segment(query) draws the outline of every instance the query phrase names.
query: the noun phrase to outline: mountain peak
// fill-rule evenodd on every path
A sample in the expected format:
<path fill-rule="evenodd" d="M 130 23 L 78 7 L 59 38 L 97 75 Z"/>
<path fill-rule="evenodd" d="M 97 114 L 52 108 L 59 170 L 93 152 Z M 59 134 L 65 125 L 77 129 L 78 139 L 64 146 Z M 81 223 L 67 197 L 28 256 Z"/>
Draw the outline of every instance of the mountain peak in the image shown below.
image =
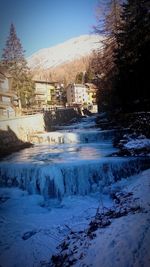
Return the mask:
<path fill-rule="evenodd" d="M 83 35 L 73 38 L 70 39 L 62 43 L 55 46 L 48 48 L 41 49 L 29 57 L 27 60 L 29 67 L 32 69 L 38 68 L 43 69 L 53 68 L 62 64 L 70 62 L 74 60 L 79 59 L 86 56 L 91 54 L 93 50 L 95 50 L 99 49 L 102 44 L 103 37 L 95 34 L 91 34 L 93 35 Z"/>

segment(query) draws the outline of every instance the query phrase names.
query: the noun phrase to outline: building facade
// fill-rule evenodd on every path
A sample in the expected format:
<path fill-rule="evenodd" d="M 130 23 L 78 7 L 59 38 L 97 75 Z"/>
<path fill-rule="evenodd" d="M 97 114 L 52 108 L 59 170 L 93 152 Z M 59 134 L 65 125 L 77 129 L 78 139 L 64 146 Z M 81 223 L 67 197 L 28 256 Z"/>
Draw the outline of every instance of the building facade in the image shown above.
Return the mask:
<path fill-rule="evenodd" d="M 41 108 L 51 107 L 56 106 L 62 106 L 63 104 L 64 89 L 64 85 L 58 82 L 53 82 L 38 80 L 34 80 L 35 86 L 35 105 Z"/>
<path fill-rule="evenodd" d="M 78 104 L 79 105 L 83 105 L 83 104 L 88 102 L 88 95 L 86 86 L 82 84 L 69 84 L 66 89 L 67 97 L 67 103 L 70 105 Z"/>
<path fill-rule="evenodd" d="M 45 108 L 46 107 L 49 105 L 53 104 L 53 102 L 55 95 L 55 83 L 53 83 L 46 81 L 37 80 L 33 82 L 35 82 L 35 104 L 39 107 Z"/>
<path fill-rule="evenodd" d="M 82 105 L 91 105 L 96 104 L 96 87 L 92 84 L 69 84 L 66 89 L 67 95 L 67 103 L 70 105 L 75 105 L 73 104 Z"/>
<path fill-rule="evenodd" d="M 0 68 L 0 116 L 7 115 L 8 117 L 14 115 L 15 113 L 15 100 L 16 96 L 14 92 L 12 92 L 11 87 L 12 83 L 12 79 L 10 75 L 8 74 L 4 68 Z"/>

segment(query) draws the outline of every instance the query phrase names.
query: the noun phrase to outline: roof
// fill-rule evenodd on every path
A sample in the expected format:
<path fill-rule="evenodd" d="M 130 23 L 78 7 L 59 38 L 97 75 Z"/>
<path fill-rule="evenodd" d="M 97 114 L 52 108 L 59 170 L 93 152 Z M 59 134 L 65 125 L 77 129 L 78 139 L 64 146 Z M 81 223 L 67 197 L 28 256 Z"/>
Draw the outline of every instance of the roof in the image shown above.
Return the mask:
<path fill-rule="evenodd" d="M 58 82 L 53 82 L 42 80 L 34 80 L 35 83 L 44 83 L 54 85 L 60 83 Z"/>
<path fill-rule="evenodd" d="M 78 87 L 86 87 L 86 85 L 84 84 L 83 84 L 72 83 L 68 84 L 67 88 L 71 86 Z"/>

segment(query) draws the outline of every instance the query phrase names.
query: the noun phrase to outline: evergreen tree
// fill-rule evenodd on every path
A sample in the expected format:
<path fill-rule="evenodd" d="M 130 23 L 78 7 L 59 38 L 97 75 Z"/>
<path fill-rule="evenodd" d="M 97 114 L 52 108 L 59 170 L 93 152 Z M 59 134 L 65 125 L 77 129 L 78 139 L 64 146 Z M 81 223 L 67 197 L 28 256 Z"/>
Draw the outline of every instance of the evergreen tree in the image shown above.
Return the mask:
<path fill-rule="evenodd" d="M 149 67 L 145 67 L 150 65 L 150 0 L 127 0 L 123 5 L 123 13 L 122 17 L 123 23 L 117 35 L 117 38 L 120 45 L 116 51 L 116 63 L 118 67 L 118 74 L 116 78 L 116 85 L 117 89 L 116 94 L 119 96 L 120 102 L 124 110 L 144 110 L 148 109 L 148 105 L 150 104 L 148 100 L 150 79 L 149 72 Z"/>
<path fill-rule="evenodd" d="M 24 52 L 19 38 L 17 36 L 15 28 L 13 24 L 11 24 L 10 29 L 10 31 L 2 57 L 2 65 L 6 67 L 11 75 L 13 79 L 12 88 L 16 93 L 21 103 L 21 107 L 25 107 L 31 104 L 31 101 L 33 97 L 34 91 L 34 84 L 33 84 L 31 75 L 24 56 Z"/>
<path fill-rule="evenodd" d="M 94 77 L 92 72 L 93 71 L 89 69 L 91 68 L 87 69 L 86 73 L 85 71 L 84 79 L 84 83 L 91 83 Z"/>
<path fill-rule="evenodd" d="M 121 5 L 119 0 L 111 0 L 105 7 L 105 15 L 102 23 L 101 15 L 98 21 L 98 25 L 95 28 L 95 32 L 99 34 L 104 36 L 103 45 L 100 49 L 98 53 L 96 53 L 91 64 L 93 71 L 95 68 L 95 73 L 97 77 L 97 84 L 99 88 L 98 95 L 98 101 L 100 109 L 109 108 L 107 109 L 113 108 L 117 100 L 117 98 L 114 92 L 115 86 L 115 77 L 118 71 L 117 66 L 115 62 L 115 51 L 119 45 L 116 36 L 118 32 L 121 22 L 122 24 L 121 15 Z M 100 4 L 101 6 L 101 1 Z"/>
<path fill-rule="evenodd" d="M 84 83 L 83 82 L 84 77 L 84 73 L 82 72 L 79 73 L 78 72 L 75 78 L 75 83 L 80 84 Z"/>

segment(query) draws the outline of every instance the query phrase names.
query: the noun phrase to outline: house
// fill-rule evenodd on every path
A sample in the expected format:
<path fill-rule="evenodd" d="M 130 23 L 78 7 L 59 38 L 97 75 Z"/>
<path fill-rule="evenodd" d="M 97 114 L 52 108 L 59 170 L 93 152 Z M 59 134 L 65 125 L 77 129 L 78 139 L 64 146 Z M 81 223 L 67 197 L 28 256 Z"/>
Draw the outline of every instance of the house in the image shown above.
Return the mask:
<path fill-rule="evenodd" d="M 96 104 L 96 93 L 97 89 L 96 89 L 95 85 L 87 83 L 85 84 L 69 84 L 66 89 L 67 93 L 67 101 L 69 105 L 79 104 L 80 105 L 91 105 Z"/>
<path fill-rule="evenodd" d="M 39 107 L 45 108 L 48 107 L 55 105 L 60 105 L 61 99 L 63 94 L 64 86 L 65 85 L 58 83 L 60 82 L 53 82 L 42 80 L 34 80 L 35 86 L 35 104 Z"/>
<path fill-rule="evenodd" d="M 97 100 L 96 102 L 97 89 L 98 90 L 97 86 L 92 83 L 87 83 L 85 84 L 87 88 L 88 98 L 90 103 L 95 104 L 96 104 Z"/>
<path fill-rule="evenodd" d="M 86 103 L 87 105 L 88 101 L 88 97 L 87 88 L 84 84 L 77 84 L 73 83 L 75 84 L 69 84 L 66 89 L 67 97 L 67 103 L 70 105 L 72 105 L 77 104 L 82 105 Z"/>
<path fill-rule="evenodd" d="M 16 97 L 14 92 L 11 90 L 12 80 L 11 76 L 9 74 L 4 67 L 0 67 L 0 115 L 3 116 L 7 115 L 8 117 L 12 115 L 15 115 L 15 105 L 14 101 L 15 97 Z"/>
<path fill-rule="evenodd" d="M 87 83 L 85 84 L 87 88 L 88 98 L 89 103 L 91 103 L 89 106 L 89 110 L 92 112 L 96 113 L 98 112 L 97 97 L 97 90 L 98 90 L 97 86 L 92 83 Z"/>
<path fill-rule="evenodd" d="M 34 80 L 35 84 L 35 104 L 39 107 L 46 108 L 44 107 L 49 107 L 50 105 L 54 105 L 56 101 L 57 96 L 58 88 L 59 87 L 57 82 L 52 82 L 41 80 Z"/>

